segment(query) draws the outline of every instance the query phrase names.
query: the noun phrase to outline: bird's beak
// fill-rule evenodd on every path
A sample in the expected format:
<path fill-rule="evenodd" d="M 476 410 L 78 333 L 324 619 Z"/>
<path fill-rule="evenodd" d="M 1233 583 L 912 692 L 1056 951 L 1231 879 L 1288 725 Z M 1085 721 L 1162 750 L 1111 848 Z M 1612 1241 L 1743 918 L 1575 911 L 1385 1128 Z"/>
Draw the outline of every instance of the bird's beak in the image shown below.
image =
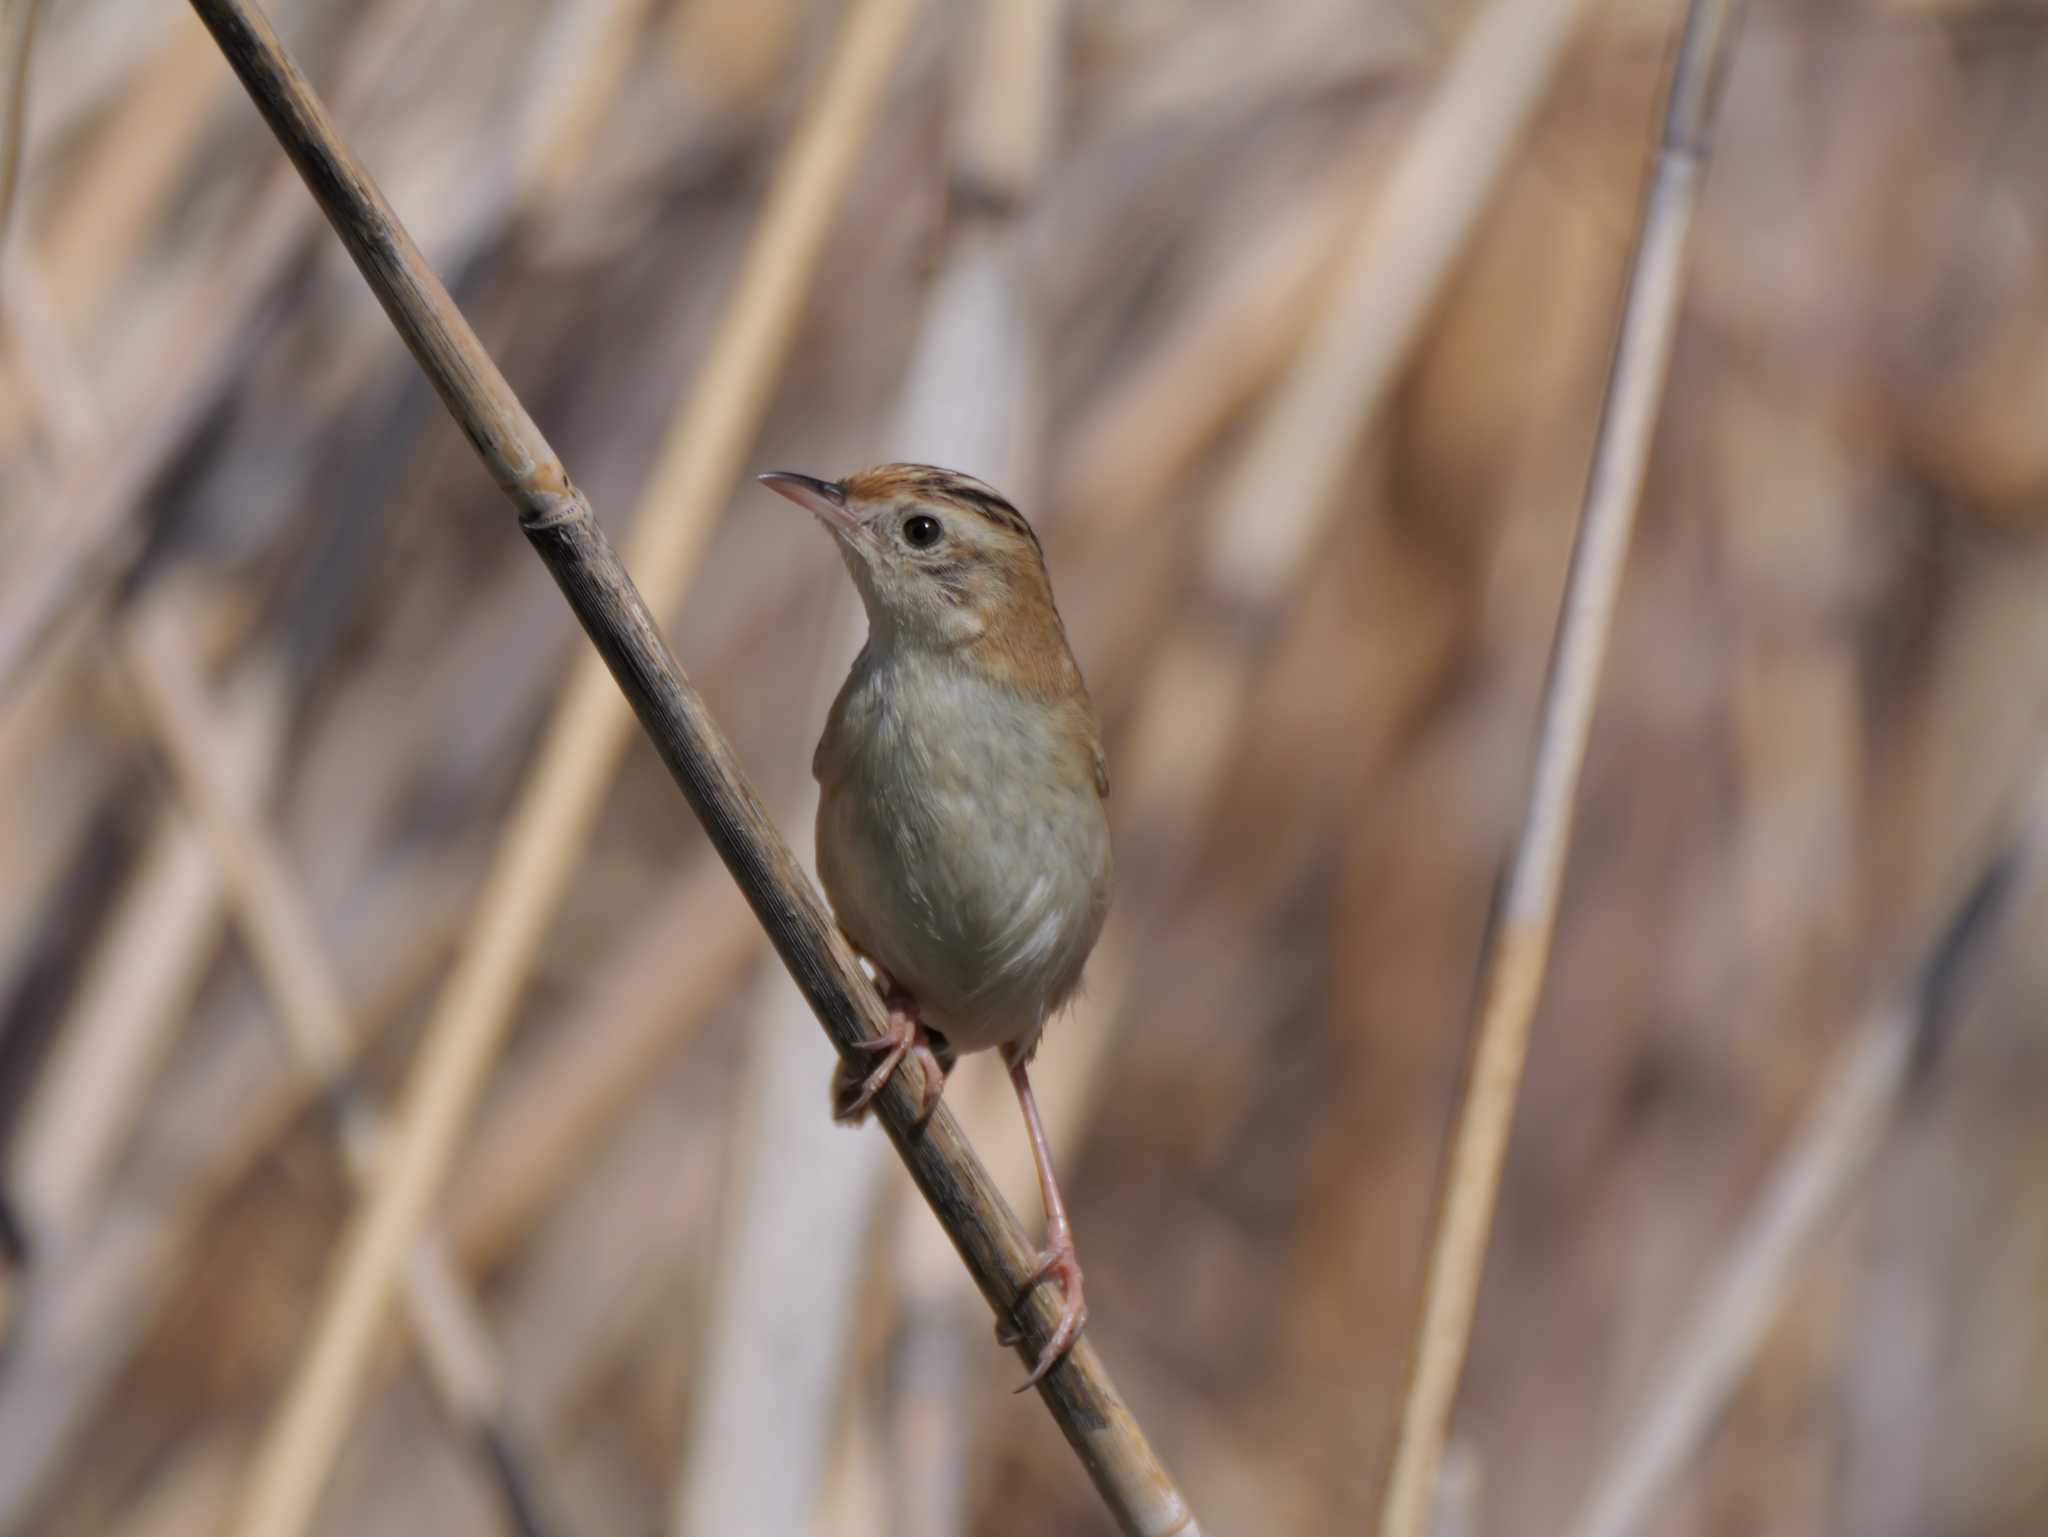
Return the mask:
<path fill-rule="evenodd" d="M 792 472 L 772 472 L 758 475 L 758 480 L 785 498 L 809 510 L 835 534 L 847 534 L 857 529 L 859 524 L 848 507 L 844 488 L 839 484 Z"/>

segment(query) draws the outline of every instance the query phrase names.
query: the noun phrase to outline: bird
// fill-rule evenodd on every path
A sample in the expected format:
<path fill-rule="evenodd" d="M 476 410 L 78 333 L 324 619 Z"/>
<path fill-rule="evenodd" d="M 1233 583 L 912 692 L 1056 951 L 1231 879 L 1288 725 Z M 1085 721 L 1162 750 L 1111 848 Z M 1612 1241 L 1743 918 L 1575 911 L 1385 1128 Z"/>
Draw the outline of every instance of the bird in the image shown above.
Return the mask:
<path fill-rule="evenodd" d="M 831 708 L 811 765 L 818 785 L 816 868 L 838 925 L 872 974 L 887 1007 L 888 1030 L 862 1044 L 879 1059 L 864 1073 L 843 1062 L 834 1078 L 834 1116 L 858 1124 L 882 1086 L 907 1065 L 918 1074 L 920 1126 L 935 1109 L 957 1055 L 995 1048 L 1003 1058 L 1026 1125 L 1046 1219 L 1046 1241 L 1029 1282 L 1056 1281 L 1063 1297 L 1060 1317 L 1023 1388 L 1037 1384 L 1068 1353 L 1087 1320 L 1083 1275 L 1027 1070 L 1047 1024 L 1074 996 L 1109 909 L 1113 872 L 1101 727 L 1055 603 L 1041 543 L 1026 518 L 1002 495 L 974 476 L 923 464 L 888 463 L 833 482 L 779 470 L 757 478 L 813 515 L 833 537 L 865 608 L 869 634 Z M 1018 1337 L 999 1322 L 998 1339 L 1013 1345 Z"/>

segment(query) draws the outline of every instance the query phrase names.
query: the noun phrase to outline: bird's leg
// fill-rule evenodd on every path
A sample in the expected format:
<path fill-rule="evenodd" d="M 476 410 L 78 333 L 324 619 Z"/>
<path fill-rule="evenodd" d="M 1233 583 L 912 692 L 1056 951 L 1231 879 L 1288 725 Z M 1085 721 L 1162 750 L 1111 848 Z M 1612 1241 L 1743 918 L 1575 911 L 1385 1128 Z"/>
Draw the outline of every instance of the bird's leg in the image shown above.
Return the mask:
<path fill-rule="evenodd" d="M 876 1095 L 908 1057 L 921 1074 L 922 1092 L 917 1124 L 921 1127 L 936 1110 L 950 1066 L 934 1048 L 936 1037 L 920 1022 L 917 1000 L 898 985 L 883 967 L 867 958 L 889 1013 L 884 1034 L 858 1042 L 859 1049 L 881 1055 L 881 1061 L 864 1075 L 843 1060 L 833 1076 L 833 1118 L 843 1124 L 856 1125 L 864 1120 Z"/>
<path fill-rule="evenodd" d="M 1029 1080 L 1025 1054 L 1005 1051 L 1006 1060 L 1030 1139 L 1047 1225 L 1047 1240 L 1029 1280 L 1029 1286 L 1050 1277 L 1058 1279 L 1064 1299 L 1059 1321 L 1020 1392 L 1038 1383 L 1069 1351 L 1088 1318 L 1080 1270 L 1070 1225 L 1054 1172 L 1048 1145 Z M 1014 1345 L 1020 1336 L 999 1321 L 996 1335 L 1004 1345 Z"/>

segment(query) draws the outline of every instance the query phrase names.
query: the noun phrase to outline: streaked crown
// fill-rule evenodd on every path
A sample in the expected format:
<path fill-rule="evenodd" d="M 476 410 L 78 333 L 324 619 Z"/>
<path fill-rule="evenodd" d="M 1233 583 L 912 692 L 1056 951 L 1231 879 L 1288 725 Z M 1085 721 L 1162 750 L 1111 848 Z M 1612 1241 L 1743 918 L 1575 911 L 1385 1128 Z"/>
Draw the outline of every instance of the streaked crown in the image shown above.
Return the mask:
<path fill-rule="evenodd" d="M 907 499 L 935 502 L 974 514 L 1000 529 L 1029 539 L 1035 547 L 1040 543 L 1029 522 L 1014 505 L 987 483 L 961 472 L 924 464 L 898 463 L 875 467 L 847 477 L 841 484 L 848 498 L 857 502 L 876 503 Z"/>

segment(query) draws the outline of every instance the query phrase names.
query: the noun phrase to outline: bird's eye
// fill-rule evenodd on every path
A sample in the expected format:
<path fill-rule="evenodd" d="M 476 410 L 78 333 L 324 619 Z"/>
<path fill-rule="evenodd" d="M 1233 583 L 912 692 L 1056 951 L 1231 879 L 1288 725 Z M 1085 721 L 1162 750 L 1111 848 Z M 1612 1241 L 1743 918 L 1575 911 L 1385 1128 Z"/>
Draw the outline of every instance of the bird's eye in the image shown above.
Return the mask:
<path fill-rule="evenodd" d="M 927 548 L 936 543 L 942 531 L 938 519 L 925 514 L 916 514 L 905 520 L 902 528 L 903 536 L 910 545 L 917 548 Z"/>

